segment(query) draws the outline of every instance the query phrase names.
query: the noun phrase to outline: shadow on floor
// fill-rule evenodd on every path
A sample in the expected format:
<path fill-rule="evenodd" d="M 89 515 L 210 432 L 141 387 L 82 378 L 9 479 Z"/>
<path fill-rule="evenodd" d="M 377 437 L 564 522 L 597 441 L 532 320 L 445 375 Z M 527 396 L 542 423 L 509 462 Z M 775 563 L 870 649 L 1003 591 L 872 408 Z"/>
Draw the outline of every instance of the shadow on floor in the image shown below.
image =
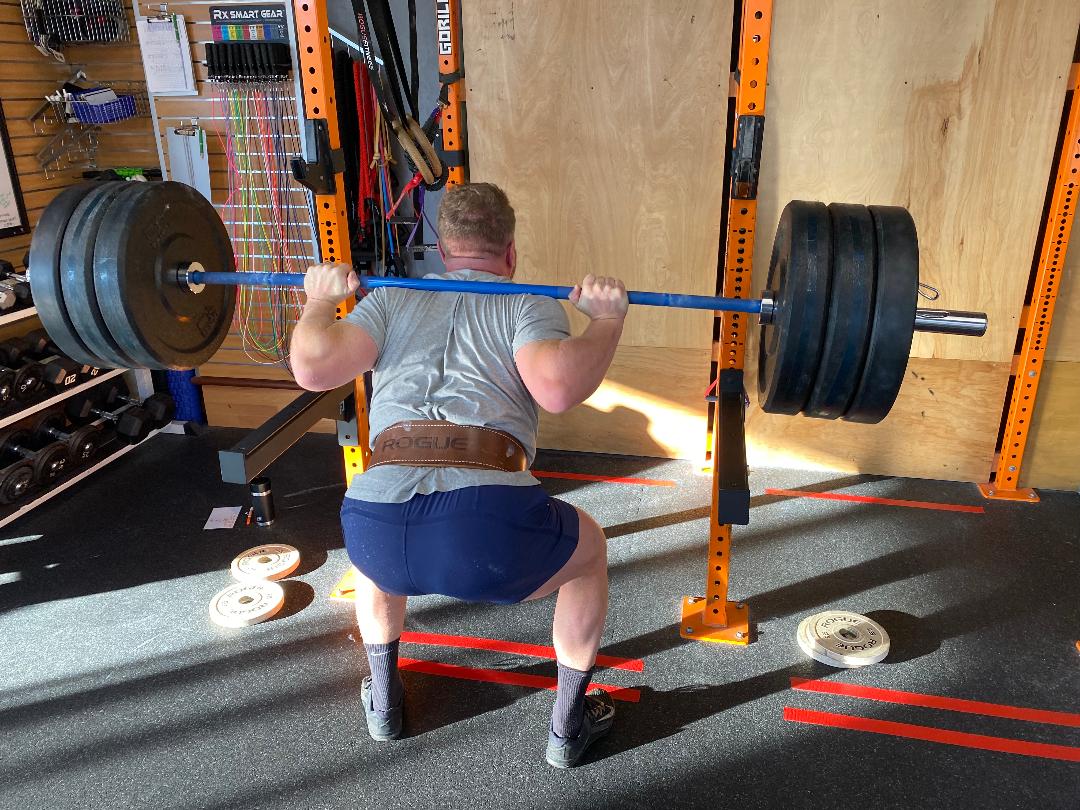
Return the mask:
<path fill-rule="evenodd" d="M 38 603 L 124 589 L 154 582 L 174 580 L 212 571 L 228 571 L 232 558 L 248 548 L 279 541 L 299 547 L 303 561 L 298 576 L 314 570 L 327 560 L 327 549 L 343 547 L 338 514 L 342 484 L 312 483 L 311 469 L 324 469 L 326 481 L 340 476 L 341 452 L 331 437 L 306 436 L 301 450 L 284 456 L 268 469 L 277 501 L 278 521 L 265 528 L 244 525 L 243 512 L 234 530 L 203 531 L 203 523 L 213 507 L 250 503 L 246 487 L 221 483 L 216 450 L 233 444 L 242 431 L 214 431 L 203 437 L 160 435 L 38 511 L 34 511 L 7 529 L 6 537 L 41 535 L 37 539 L 0 545 L 0 573 L 10 575 L 0 586 L 0 612 Z M 308 506 L 302 532 L 290 512 Z"/>
<path fill-rule="evenodd" d="M 626 535 L 679 524 L 710 517 L 711 506 L 704 506 L 698 508 L 683 510 L 665 515 L 650 517 L 604 527 L 606 538 L 612 539 Z M 886 480 L 885 476 L 868 476 L 858 475 L 844 477 L 802 486 L 803 491 L 819 493 L 833 491 L 873 481 Z M 765 506 L 791 499 L 794 496 L 762 494 L 751 497 L 750 503 L 751 509 Z"/>

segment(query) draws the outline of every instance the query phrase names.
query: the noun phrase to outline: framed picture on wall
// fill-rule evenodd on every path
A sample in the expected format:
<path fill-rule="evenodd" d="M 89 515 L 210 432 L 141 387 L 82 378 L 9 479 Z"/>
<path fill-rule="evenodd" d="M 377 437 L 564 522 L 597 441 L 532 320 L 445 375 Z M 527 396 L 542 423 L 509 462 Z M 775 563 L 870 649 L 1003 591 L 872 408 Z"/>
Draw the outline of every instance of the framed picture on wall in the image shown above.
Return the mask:
<path fill-rule="evenodd" d="M 0 163 L 0 239 L 30 233 L 30 228 L 13 156 L 2 106 L 0 106 L 0 147 L 3 153 Z"/>

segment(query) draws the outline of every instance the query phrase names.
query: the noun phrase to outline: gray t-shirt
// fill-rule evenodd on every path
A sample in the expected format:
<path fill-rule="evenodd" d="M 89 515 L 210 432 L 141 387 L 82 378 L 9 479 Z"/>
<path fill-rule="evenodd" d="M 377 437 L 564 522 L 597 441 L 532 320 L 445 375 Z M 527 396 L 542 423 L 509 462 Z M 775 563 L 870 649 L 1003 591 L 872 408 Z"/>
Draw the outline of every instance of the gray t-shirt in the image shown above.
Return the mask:
<path fill-rule="evenodd" d="M 570 335 L 567 314 L 556 300 L 536 295 L 502 295 L 436 292 L 380 287 L 362 299 L 345 320 L 364 329 L 378 346 L 379 355 L 373 371 L 373 387 L 369 421 L 371 441 L 385 428 L 405 420 L 442 420 L 464 425 L 487 426 L 510 433 L 522 444 L 530 465 L 534 457 L 539 409 L 517 371 L 514 355 L 523 346 L 534 341 L 565 338 Z M 449 491 L 465 487 L 492 484 L 525 486 L 539 483 L 529 472 L 381 465 L 353 478 L 346 497 L 373 502 L 402 503 L 415 495 Z M 472 270 L 462 270 L 444 275 L 431 274 L 426 277 L 509 283 L 507 278 Z"/>

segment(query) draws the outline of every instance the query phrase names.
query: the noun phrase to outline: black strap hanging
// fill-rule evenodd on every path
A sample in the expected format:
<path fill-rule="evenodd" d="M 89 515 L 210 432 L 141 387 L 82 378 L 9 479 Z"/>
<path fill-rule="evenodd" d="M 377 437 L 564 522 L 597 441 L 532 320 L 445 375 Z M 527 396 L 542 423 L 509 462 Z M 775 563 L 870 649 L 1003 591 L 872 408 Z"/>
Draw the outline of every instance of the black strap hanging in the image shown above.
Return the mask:
<path fill-rule="evenodd" d="M 415 119 L 419 118 L 418 105 L 410 93 L 411 83 L 405 82 L 408 77 L 401 52 L 388 0 L 368 0 L 367 5 L 371 30 L 378 44 L 390 88 L 402 117 L 407 113 Z M 407 108 L 402 102 L 402 90 L 409 104 Z"/>
<path fill-rule="evenodd" d="M 411 75 L 407 74 L 388 0 L 352 0 L 353 10 L 357 20 L 358 40 L 378 102 L 410 163 L 422 178 L 426 188 L 433 189 L 443 186 L 447 172 L 433 143 L 432 132 L 419 124 L 419 79 L 415 0 L 408 0 L 410 59 Z M 377 44 L 381 60 L 376 59 L 372 38 Z M 434 116 L 424 126 L 433 128 Z"/>
<path fill-rule="evenodd" d="M 414 118 L 419 121 L 419 77 L 418 54 L 417 25 L 416 0 L 408 0 L 410 59 L 411 80 L 409 96 Z"/>
<path fill-rule="evenodd" d="M 393 122 L 400 122 L 405 113 L 397 83 L 391 81 L 387 74 L 387 63 L 376 61 L 371 38 L 371 28 L 364 6 L 364 0 L 351 0 L 357 22 L 358 38 L 365 65 L 377 99 L 387 118 Z"/>

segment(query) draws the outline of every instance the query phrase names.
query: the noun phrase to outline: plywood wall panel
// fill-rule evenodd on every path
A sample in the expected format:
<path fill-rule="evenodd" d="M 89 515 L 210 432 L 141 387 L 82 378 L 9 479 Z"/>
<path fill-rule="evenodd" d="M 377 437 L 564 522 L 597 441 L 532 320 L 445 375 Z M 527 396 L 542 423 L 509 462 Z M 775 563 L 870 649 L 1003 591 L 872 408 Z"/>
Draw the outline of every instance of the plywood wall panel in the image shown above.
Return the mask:
<path fill-rule="evenodd" d="M 1076 0 L 971 0 L 949 3 L 925 0 L 866 0 L 862 2 L 779 0 L 775 6 L 758 232 L 772 235 L 782 206 L 792 198 L 902 205 L 910 209 L 919 228 L 923 279 L 942 289 L 941 306 L 988 311 L 991 327 L 985 339 L 919 335 L 913 353 L 920 356 L 1009 361 L 1039 225 L 1080 14 Z M 771 238 L 759 238 L 756 253 L 757 278 L 764 280 Z"/>
<path fill-rule="evenodd" d="M 641 1 L 630 14 L 620 2 L 519 2 L 487 0 L 463 5 L 463 41 L 468 74 L 471 179 L 496 181 L 506 189 L 518 213 L 519 281 L 571 284 L 588 273 L 621 276 L 631 288 L 714 294 L 722 186 L 732 3 Z M 640 309 L 627 323 L 624 345 L 702 348 L 711 342 L 711 315 L 661 309 Z"/>
<path fill-rule="evenodd" d="M 602 386 L 583 404 L 562 415 L 541 414 L 540 446 L 549 448 L 702 460 L 704 456 L 707 409 L 704 393 L 707 386 L 710 349 L 620 346 Z"/>
<path fill-rule="evenodd" d="M 518 281 L 570 285 L 589 273 L 622 277 L 630 288 L 715 295 L 721 205 L 732 2 L 639 2 L 629 14 L 623 2 L 533 2 L 485 0 L 463 4 L 463 44 L 467 72 L 471 179 L 496 182 L 508 192 L 518 216 Z M 607 452 L 699 456 L 705 446 L 705 391 L 712 336 L 711 313 L 636 307 L 627 320 L 622 346 L 599 398 L 565 415 L 542 419 L 541 446 Z M 576 333 L 584 329 L 585 319 L 569 308 Z M 660 437 L 654 434 L 664 424 L 679 426 Z"/>
<path fill-rule="evenodd" d="M 244 387 L 220 386 L 201 386 L 204 402 L 208 415 L 213 412 L 215 416 L 211 421 L 214 426 L 248 428 L 257 427 L 276 415 L 285 407 L 301 395 L 302 391 L 293 391 Z M 309 432 L 336 433 L 336 424 L 331 420 L 320 420 Z"/>
<path fill-rule="evenodd" d="M 989 476 L 1020 313 L 1038 233 L 1080 13 L 1075 2 L 998 2 L 982 0 L 946 4 L 923 2 L 802 3 L 780 0 L 775 9 L 755 262 L 756 288 L 764 287 L 772 235 L 782 207 L 790 198 L 902 205 L 911 210 L 919 229 L 923 279 L 943 290 L 938 306 L 987 311 L 991 323 L 984 339 L 916 335 L 907 381 L 892 414 L 877 427 L 768 416 L 752 405 L 747 438 L 756 463 L 780 463 L 865 472 L 983 481 Z M 756 342 L 748 360 L 752 380 Z"/>
<path fill-rule="evenodd" d="M 1076 417 L 1080 406 L 1080 362 L 1057 361 L 1046 364 L 1040 384 L 1032 425 L 1025 451 L 1024 465 L 1021 470 L 1020 486 L 1075 490 L 1080 490 L 1080 420 Z"/>
<path fill-rule="evenodd" d="M 753 466 L 782 466 L 979 482 L 988 479 L 1001 413 L 1001 404 L 1009 373 L 1009 364 L 984 361 L 920 358 L 912 358 L 899 398 L 891 413 L 879 425 L 861 425 L 848 422 L 770 415 L 753 406 L 748 417 L 748 457 Z"/>

